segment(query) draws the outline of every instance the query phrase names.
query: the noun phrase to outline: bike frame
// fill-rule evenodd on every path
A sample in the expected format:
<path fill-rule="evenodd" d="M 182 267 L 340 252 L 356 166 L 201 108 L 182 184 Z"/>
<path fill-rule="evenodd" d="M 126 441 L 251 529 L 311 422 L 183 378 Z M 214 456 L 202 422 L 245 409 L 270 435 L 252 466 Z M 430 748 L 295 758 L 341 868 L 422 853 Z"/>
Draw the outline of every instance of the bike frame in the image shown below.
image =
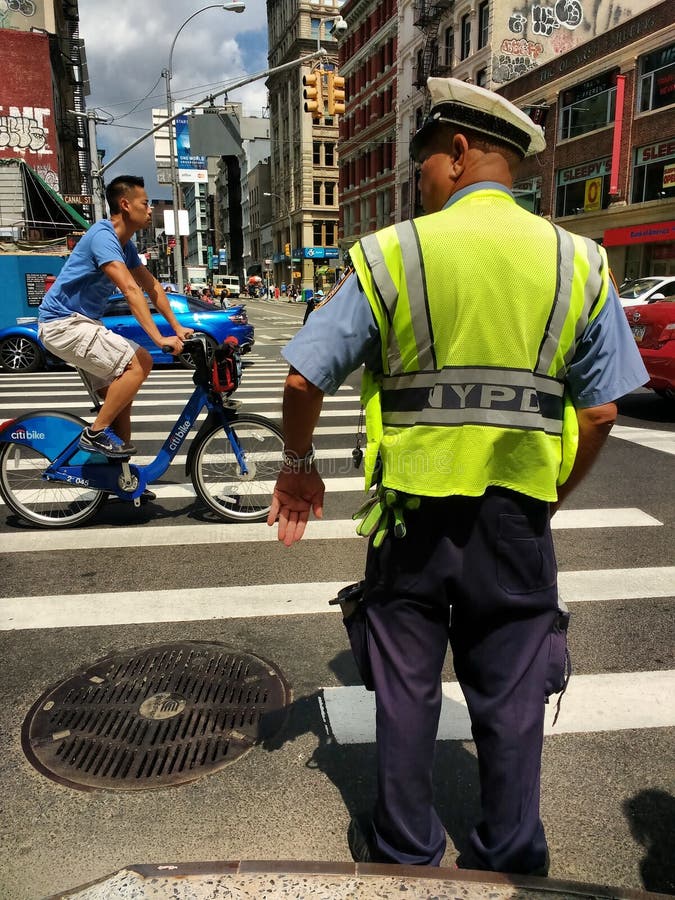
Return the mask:
<path fill-rule="evenodd" d="M 248 474 L 245 460 L 237 441 L 232 439 L 231 424 L 235 417 L 234 402 L 230 401 L 231 407 L 220 405 L 211 398 L 210 393 L 203 385 L 198 384 L 156 456 L 150 463 L 140 466 L 120 460 L 108 459 L 104 462 L 93 461 L 99 454 L 89 454 L 78 446 L 80 436 L 70 442 L 45 470 L 44 478 L 107 491 L 123 499 L 132 501 L 140 496 L 148 485 L 158 480 L 166 471 L 179 451 L 203 408 L 220 418 L 228 436 L 242 474 Z M 81 463 L 70 460 L 76 454 L 85 454 L 90 458 Z M 126 490 L 120 485 L 134 482 L 134 490 Z"/>
<path fill-rule="evenodd" d="M 215 418 L 222 423 L 243 476 L 249 474 L 244 455 L 232 427 L 240 403 L 223 397 L 213 390 L 204 356 L 201 358 L 194 376 L 195 388 L 155 458 L 148 464 L 139 466 L 122 459 L 111 459 L 78 447 L 82 429 L 80 421 L 74 417 L 58 421 L 48 412 L 29 413 L 7 423 L 0 428 L 0 441 L 22 444 L 33 448 L 52 461 L 42 474 L 45 480 L 57 481 L 108 492 L 124 500 L 137 502 L 146 487 L 157 480 L 164 474 L 179 451 L 203 408 L 208 410 L 207 424 Z"/>

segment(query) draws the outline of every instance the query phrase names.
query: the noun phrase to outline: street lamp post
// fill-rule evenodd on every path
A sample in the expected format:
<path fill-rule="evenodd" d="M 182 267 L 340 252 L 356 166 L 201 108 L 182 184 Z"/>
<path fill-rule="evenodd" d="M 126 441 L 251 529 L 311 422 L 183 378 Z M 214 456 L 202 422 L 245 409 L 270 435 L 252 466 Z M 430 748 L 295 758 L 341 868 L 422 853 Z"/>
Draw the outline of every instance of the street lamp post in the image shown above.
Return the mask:
<path fill-rule="evenodd" d="M 293 280 L 292 275 L 293 271 L 292 244 L 292 220 L 290 211 L 284 198 L 277 193 L 271 192 L 263 192 L 266 197 L 276 197 L 285 208 L 288 223 L 289 237 L 289 282 L 291 285 Z"/>
<path fill-rule="evenodd" d="M 240 13 L 245 10 L 245 2 L 232 2 L 227 4 L 212 4 L 199 9 L 185 20 L 177 31 L 170 48 L 168 67 L 162 71 L 162 75 L 166 80 L 166 95 L 168 123 L 169 143 L 170 176 L 172 191 L 173 214 L 175 243 L 174 250 L 174 265 L 175 279 L 179 289 L 182 290 L 183 284 L 183 259 L 181 239 L 179 231 L 179 219 L 180 189 L 176 167 L 176 150 L 174 142 L 175 128 L 175 120 L 173 116 L 173 101 L 171 91 L 172 67 L 173 54 L 176 42 L 183 29 L 191 20 L 204 11 L 211 9 L 220 9 Z"/>

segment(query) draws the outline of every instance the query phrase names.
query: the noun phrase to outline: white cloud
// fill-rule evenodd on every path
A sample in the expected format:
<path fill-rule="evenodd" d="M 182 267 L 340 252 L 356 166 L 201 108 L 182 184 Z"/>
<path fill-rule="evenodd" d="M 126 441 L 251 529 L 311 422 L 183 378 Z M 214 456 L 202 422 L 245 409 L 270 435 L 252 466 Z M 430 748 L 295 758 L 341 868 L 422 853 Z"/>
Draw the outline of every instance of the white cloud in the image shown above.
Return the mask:
<path fill-rule="evenodd" d="M 168 65 L 171 45 L 178 31 L 191 14 L 205 5 L 196 2 L 189 7 L 179 0 L 166 0 L 145 4 L 135 0 L 79 0 L 80 35 L 85 41 L 91 90 L 86 107 L 104 110 L 118 119 L 139 103 L 137 110 L 112 126 L 98 125 L 98 144 L 106 151 L 105 164 L 151 127 L 151 107 L 165 107 L 165 80 L 159 76 Z M 266 36 L 250 68 L 244 47 L 252 45 L 249 35 L 266 27 L 266 8 L 264 0 L 248 0 L 246 10 L 240 14 L 211 9 L 201 12 L 180 31 L 174 46 L 172 92 L 176 99 L 194 102 L 232 81 L 266 68 Z M 104 173 L 107 180 L 126 171 L 144 175 L 150 196 L 168 196 L 168 189 L 156 186 L 152 139 L 148 139 Z M 228 99 L 243 102 L 245 114 L 260 115 L 268 100 L 263 79 L 231 93 Z M 139 104 L 159 78 L 159 82 L 149 98 Z"/>

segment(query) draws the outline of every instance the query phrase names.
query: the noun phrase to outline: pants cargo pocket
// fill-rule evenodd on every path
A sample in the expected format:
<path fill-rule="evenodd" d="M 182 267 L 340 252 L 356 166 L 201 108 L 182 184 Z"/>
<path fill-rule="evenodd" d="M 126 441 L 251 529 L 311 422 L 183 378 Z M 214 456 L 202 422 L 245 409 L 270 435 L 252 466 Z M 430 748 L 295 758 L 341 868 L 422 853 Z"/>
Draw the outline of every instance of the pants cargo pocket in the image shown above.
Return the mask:
<path fill-rule="evenodd" d="M 368 650 L 368 622 L 362 601 L 364 585 L 363 581 L 340 591 L 337 598 L 342 608 L 344 624 L 358 671 L 367 690 L 374 690 L 374 686 Z"/>

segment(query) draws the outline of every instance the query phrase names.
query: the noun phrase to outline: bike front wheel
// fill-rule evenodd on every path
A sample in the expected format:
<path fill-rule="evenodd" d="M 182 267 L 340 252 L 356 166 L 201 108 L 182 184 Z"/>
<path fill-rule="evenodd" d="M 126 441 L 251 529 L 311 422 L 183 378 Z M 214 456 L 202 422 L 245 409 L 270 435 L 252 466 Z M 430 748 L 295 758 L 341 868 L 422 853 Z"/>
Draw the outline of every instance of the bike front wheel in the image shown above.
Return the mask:
<path fill-rule="evenodd" d="M 227 427 L 220 424 L 204 435 L 194 453 L 191 476 L 195 491 L 205 504 L 223 518 L 238 521 L 258 521 L 266 518 L 269 512 L 276 478 L 280 468 L 283 445 L 283 435 L 279 426 L 263 417 L 252 414 L 243 414 L 235 417 Z M 234 446 L 240 449 L 248 471 L 244 473 L 235 453 Z"/>
<path fill-rule="evenodd" d="M 44 527 L 67 527 L 83 523 L 93 517 L 107 497 L 106 493 L 94 488 L 67 484 L 63 482 L 44 480 L 43 474 L 52 461 L 35 448 L 12 442 L 0 445 L 0 492 L 7 506 L 23 519 L 33 524 Z"/>

